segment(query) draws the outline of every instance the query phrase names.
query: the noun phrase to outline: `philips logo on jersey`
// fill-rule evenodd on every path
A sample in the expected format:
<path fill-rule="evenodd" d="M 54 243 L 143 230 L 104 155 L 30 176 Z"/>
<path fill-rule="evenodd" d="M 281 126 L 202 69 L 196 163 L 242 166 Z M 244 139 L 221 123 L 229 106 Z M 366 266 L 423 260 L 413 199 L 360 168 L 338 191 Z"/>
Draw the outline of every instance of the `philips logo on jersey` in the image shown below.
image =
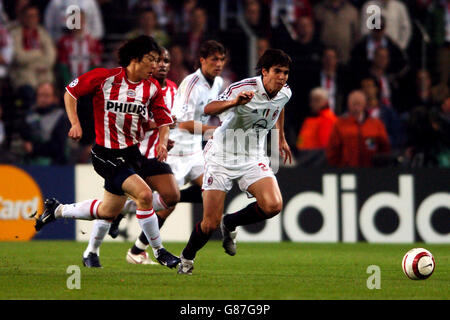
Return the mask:
<path fill-rule="evenodd" d="M 132 113 L 140 115 L 144 117 L 145 117 L 147 113 L 146 106 L 144 105 L 129 102 L 125 103 L 117 101 L 106 101 L 106 105 L 105 107 L 107 111 L 117 112 L 124 113 Z"/>

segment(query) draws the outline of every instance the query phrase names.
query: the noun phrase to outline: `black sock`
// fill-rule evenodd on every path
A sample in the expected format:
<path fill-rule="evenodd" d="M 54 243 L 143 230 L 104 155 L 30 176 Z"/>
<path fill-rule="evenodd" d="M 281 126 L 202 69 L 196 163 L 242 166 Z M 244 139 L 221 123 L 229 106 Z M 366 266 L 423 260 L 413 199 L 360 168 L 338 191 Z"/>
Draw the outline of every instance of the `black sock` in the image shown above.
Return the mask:
<path fill-rule="evenodd" d="M 232 214 L 228 214 L 224 216 L 224 224 L 226 228 L 230 231 L 234 231 L 237 226 L 246 225 L 256 223 L 267 219 L 268 218 L 260 207 L 258 206 L 256 201 L 244 208 L 237 212 Z"/>
<path fill-rule="evenodd" d="M 139 236 L 139 240 L 144 244 L 149 246 L 149 242 L 144 232 L 141 232 Z M 139 248 L 134 244 L 132 248 L 131 249 L 131 253 L 134 254 L 139 254 L 146 251 Z M 159 228 L 161 228 L 165 221 L 165 219 L 160 217 L 158 214 L 156 214 L 158 221 Z"/>
<path fill-rule="evenodd" d="M 161 229 L 161 228 L 163 225 L 166 219 L 159 216 L 157 212 L 156 215 L 157 216 L 159 229 Z"/>
<path fill-rule="evenodd" d="M 144 232 L 142 231 L 139 236 L 139 239 L 143 244 L 148 245 L 149 245 L 149 242 Z M 134 244 L 132 248 L 131 249 L 131 253 L 134 254 L 139 254 L 145 251 L 139 248 Z"/>
<path fill-rule="evenodd" d="M 202 231 L 201 226 L 201 221 L 197 223 L 192 232 L 188 242 L 182 253 L 182 254 L 185 259 L 192 260 L 195 258 L 197 252 L 207 243 L 211 236 L 211 234 L 206 234 Z"/>
<path fill-rule="evenodd" d="M 203 202 L 202 195 L 202 188 L 197 185 L 193 185 L 185 189 L 181 190 L 180 191 L 180 202 L 198 203 L 202 203 Z"/>
<path fill-rule="evenodd" d="M 121 213 L 119 213 L 117 217 L 112 220 L 112 224 L 118 228 L 119 225 L 121 221 L 124 217 L 125 216 Z"/>

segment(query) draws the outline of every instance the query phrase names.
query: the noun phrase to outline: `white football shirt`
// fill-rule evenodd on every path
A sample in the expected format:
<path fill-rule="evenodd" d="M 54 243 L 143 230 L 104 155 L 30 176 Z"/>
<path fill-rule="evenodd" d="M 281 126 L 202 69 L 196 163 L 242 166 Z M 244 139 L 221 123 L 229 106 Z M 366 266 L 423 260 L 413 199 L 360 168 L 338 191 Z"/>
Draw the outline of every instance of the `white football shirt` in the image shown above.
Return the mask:
<path fill-rule="evenodd" d="M 217 99 L 222 88 L 223 84 L 223 80 L 220 76 L 216 76 L 211 87 L 199 68 L 197 71 L 187 76 L 181 83 L 175 96 L 172 114 L 176 116 L 178 122 L 197 121 L 207 124 L 210 117 L 204 114 L 204 107 L 210 102 Z M 170 139 L 175 141 L 174 148 L 170 150 L 169 154 L 176 155 L 189 155 L 202 151 L 202 133 L 194 134 L 190 133 L 186 130 L 182 130 L 177 127 L 170 132 Z"/>
<path fill-rule="evenodd" d="M 232 84 L 220 95 L 218 100 L 222 101 L 234 99 L 241 91 L 253 91 L 255 94 L 251 101 L 244 105 L 240 105 L 229 109 L 221 115 L 222 125 L 215 130 L 210 148 L 208 151 L 208 159 L 218 164 L 228 167 L 238 167 L 251 162 L 266 160 L 265 144 L 267 134 L 275 125 L 283 108 L 291 97 L 292 93 L 288 85 L 286 85 L 271 99 L 268 95 L 262 82 L 262 75 L 257 77 L 249 78 Z"/>

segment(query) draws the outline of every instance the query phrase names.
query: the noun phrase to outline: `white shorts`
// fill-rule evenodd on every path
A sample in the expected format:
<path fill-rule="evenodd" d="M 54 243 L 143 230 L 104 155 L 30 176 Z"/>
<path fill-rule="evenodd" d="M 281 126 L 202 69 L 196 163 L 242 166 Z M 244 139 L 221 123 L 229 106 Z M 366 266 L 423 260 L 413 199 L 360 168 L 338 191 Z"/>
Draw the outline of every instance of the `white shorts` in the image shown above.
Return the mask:
<path fill-rule="evenodd" d="M 269 162 L 249 163 L 236 168 L 226 168 L 211 161 L 206 161 L 205 170 L 202 188 L 204 190 L 220 190 L 226 192 L 230 191 L 233 185 L 233 180 L 237 180 L 240 190 L 248 193 L 247 190 L 249 186 L 263 178 L 269 177 L 276 179 L 274 174 L 268 163 Z"/>
<path fill-rule="evenodd" d="M 166 161 L 170 166 L 172 170 L 177 183 L 180 187 L 196 179 L 202 175 L 204 171 L 204 160 L 202 150 L 194 154 L 185 156 L 173 155 L 169 154 Z"/>

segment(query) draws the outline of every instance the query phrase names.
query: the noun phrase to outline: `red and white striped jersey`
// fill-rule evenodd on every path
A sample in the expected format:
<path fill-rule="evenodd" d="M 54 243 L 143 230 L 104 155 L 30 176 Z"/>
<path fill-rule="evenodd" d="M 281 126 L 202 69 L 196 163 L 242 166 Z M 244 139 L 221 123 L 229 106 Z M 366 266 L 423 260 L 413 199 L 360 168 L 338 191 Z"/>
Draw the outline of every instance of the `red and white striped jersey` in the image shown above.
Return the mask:
<path fill-rule="evenodd" d="M 142 132 L 147 128 L 150 119 L 154 120 L 157 126 L 167 125 L 173 123 L 170 113 L 165 104 L 159 83 L 155 79 L 151 78 L 135 83 L 127 79 L 125 69 L 121 67 L 111 69 L 97 68 L 86 73 L 73 80 L 66 88 L 67 92 L 75 99 L 90 93 L 94 94 L 93 105 L 96 139 L 97 144 L 106 148 L 115 149 L 123 149 L 138 144 L 143 138 Z"/>
<path fill-rule="evenodd" d="M 144 139 L 140 143 L 140 150 L 141 154 L 148 158 L 153 158 L 157 156 L 156 147 L 159 143 L 159 130 L 150 130 L 145 133 Z M 171 111 L 173 106 L 174 98 L 177 91 L 177 85 L 172 81 L 166 78 L 166 86 L 162 90 L 163 98 L 166 104 L 167 108 Z"/>

